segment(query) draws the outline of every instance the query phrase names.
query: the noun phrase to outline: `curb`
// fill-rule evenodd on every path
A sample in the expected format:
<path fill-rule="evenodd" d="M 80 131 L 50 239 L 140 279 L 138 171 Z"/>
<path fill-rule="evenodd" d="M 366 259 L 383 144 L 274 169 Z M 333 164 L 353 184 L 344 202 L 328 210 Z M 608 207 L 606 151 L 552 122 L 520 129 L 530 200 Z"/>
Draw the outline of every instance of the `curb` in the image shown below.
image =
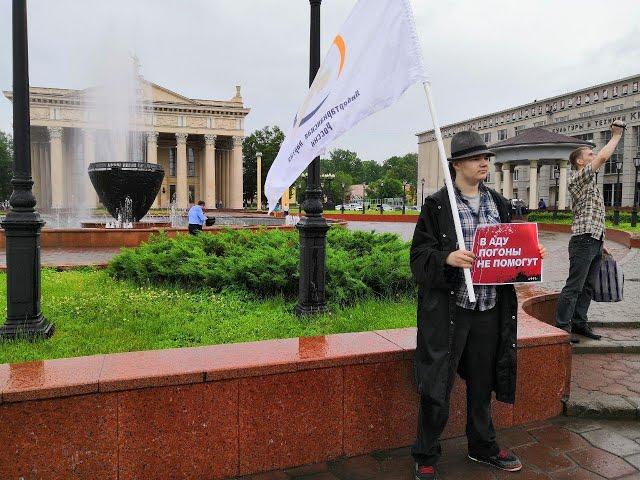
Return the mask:
<path fill-rule="evenodd" d="M 588 394 L 575 397 L 570 396 L 568 400 L 563 400 L 564 406 L 564 415 L 571 417 L 600 418 L 617 419 L 633 419 L 640 418 L 640 397 L 629 398 L 598 392 L 589 392 Z"/>
<path fill-rule="evenodd" d="M 588 342 L 582 339 L 581 338 L 581 343 L 572 345 L 572 354 L 602 354 L 617 353 L 636 354 L 640 353 L 640 342 L 632 341 L 627 342 L 623 341 L 616 342 L 596 341 Z"/>

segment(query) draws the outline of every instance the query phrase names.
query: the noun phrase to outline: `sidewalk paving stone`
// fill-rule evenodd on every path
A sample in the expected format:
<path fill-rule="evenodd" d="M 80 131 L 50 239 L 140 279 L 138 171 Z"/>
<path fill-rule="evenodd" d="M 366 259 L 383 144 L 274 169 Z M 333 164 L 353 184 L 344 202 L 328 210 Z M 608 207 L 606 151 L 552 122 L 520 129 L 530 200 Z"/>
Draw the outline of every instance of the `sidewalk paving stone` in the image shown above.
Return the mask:
<path fill-rule="evenodd" d="M 620 456 L 627 456 L 640 453 L 640 444 L 614 431 L 605 428 L 588 432 L 581 435 L 594 446 Z"/>
<path fill-rule="evenodd" d="M 606 478 L 615 478 L 631 474 L 637 472 L 637 469 L 620 457 L 594 447 L 590 447 L 585 449 L 572 452 L 568 454 L 571 458 L 583 468 Z"/>

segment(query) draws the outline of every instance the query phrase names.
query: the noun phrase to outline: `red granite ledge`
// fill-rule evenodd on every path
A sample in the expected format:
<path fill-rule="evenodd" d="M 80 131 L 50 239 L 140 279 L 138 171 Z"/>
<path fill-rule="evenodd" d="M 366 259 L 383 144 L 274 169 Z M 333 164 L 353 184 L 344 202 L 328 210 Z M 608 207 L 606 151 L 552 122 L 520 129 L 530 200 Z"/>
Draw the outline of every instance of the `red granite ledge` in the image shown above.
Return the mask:
<path fill-rule="evenodd" d="M 324 214 L 324 217 L 328 219 L 341 220 L 347 222 L 380 222 L 403 223 L 416 223 L 420 215 L 410 214 L 405 215 L 397 214 L 396 215 L 390 214 L 381 215 L 379 214 L 359 214 Z"/>
<path fill-rule="evenodd" d="M 80 357 L 12 364 L 0 364 L 0 393 L 2 402 L 13 402 L 54 398 L 94 393 L 99 391 L 99 378 L 105 357 L 103 354 L 94 356 Z"/>
<path fill-rule="evenodd" d="M 640 236 L 629 232 L 612 228 L 606 228 L 606 232 L 605 234 L 606 238 L 612 241 L 623 245 L 629 248 L 640 248 Z M 539 230 L 543 231 L 563 233 L 571 233 L 571 224 L 537 223 Z"/>
<path fill-rule="evenodd" d="M 263 341 L 198 347 L 132 352 L 25 363 L 0 365 L 0 402 L 10 402 L 66 396 L 97 392 L 121 391 L 163 386 L 180 385 L 270 375 L 325 368 L 372 363 L 382 363 L 412 359 L 416 346 L 416 327 L 405 328 Z M 519 310 L 518 349 L 567 343 L 569 338 L 566 332 L 544 323 L 524 311 L 521 301 Z M 519 298 L 532 303 L 554 298 L 553 294 L 532 288 L 519 288 Z"/>

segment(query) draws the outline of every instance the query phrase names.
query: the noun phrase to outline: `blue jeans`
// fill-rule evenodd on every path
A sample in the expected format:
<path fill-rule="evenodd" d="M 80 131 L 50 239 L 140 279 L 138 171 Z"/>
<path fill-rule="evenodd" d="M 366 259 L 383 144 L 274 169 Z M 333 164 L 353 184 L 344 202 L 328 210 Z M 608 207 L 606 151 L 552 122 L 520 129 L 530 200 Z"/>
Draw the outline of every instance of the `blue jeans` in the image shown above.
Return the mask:
<path fill-rule="evenodd" d="M 587 324 L 587 314 L 593 293 L 595 277 L 602 257 L 602 251 L 603 241 L 595 239 L 589 234 L 572 236 L 568 247 L 570 263 L 569 275 L 565 286 L 562 290 L 557 303 L 556 322 L 557 327 L 570 331 L 572 323 L 579 326 Z"/>

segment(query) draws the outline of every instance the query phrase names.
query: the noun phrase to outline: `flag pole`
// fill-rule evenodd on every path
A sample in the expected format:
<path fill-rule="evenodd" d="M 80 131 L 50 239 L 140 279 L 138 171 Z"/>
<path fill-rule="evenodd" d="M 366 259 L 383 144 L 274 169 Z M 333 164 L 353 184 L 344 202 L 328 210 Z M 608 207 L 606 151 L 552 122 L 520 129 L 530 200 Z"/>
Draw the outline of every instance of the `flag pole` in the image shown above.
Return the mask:
<path fill-rule="evenodd" d="M 430 82 L 426 81 L 423 84 L 430 112 L 434 127 L 434 131 L 439 152 L 439 156 L 442 168 L 444 173 L 446 186 L 457 238 L 458 248 L 466 249 L 465 243 L 458 211 L 456 199 L 448 163 L 434 104 L 432 99 Z M 475 303 L 476 299 L 473 288 L 470 269 L 465 268 L 463 271 L 469 299 L 470 302 Z"/>

